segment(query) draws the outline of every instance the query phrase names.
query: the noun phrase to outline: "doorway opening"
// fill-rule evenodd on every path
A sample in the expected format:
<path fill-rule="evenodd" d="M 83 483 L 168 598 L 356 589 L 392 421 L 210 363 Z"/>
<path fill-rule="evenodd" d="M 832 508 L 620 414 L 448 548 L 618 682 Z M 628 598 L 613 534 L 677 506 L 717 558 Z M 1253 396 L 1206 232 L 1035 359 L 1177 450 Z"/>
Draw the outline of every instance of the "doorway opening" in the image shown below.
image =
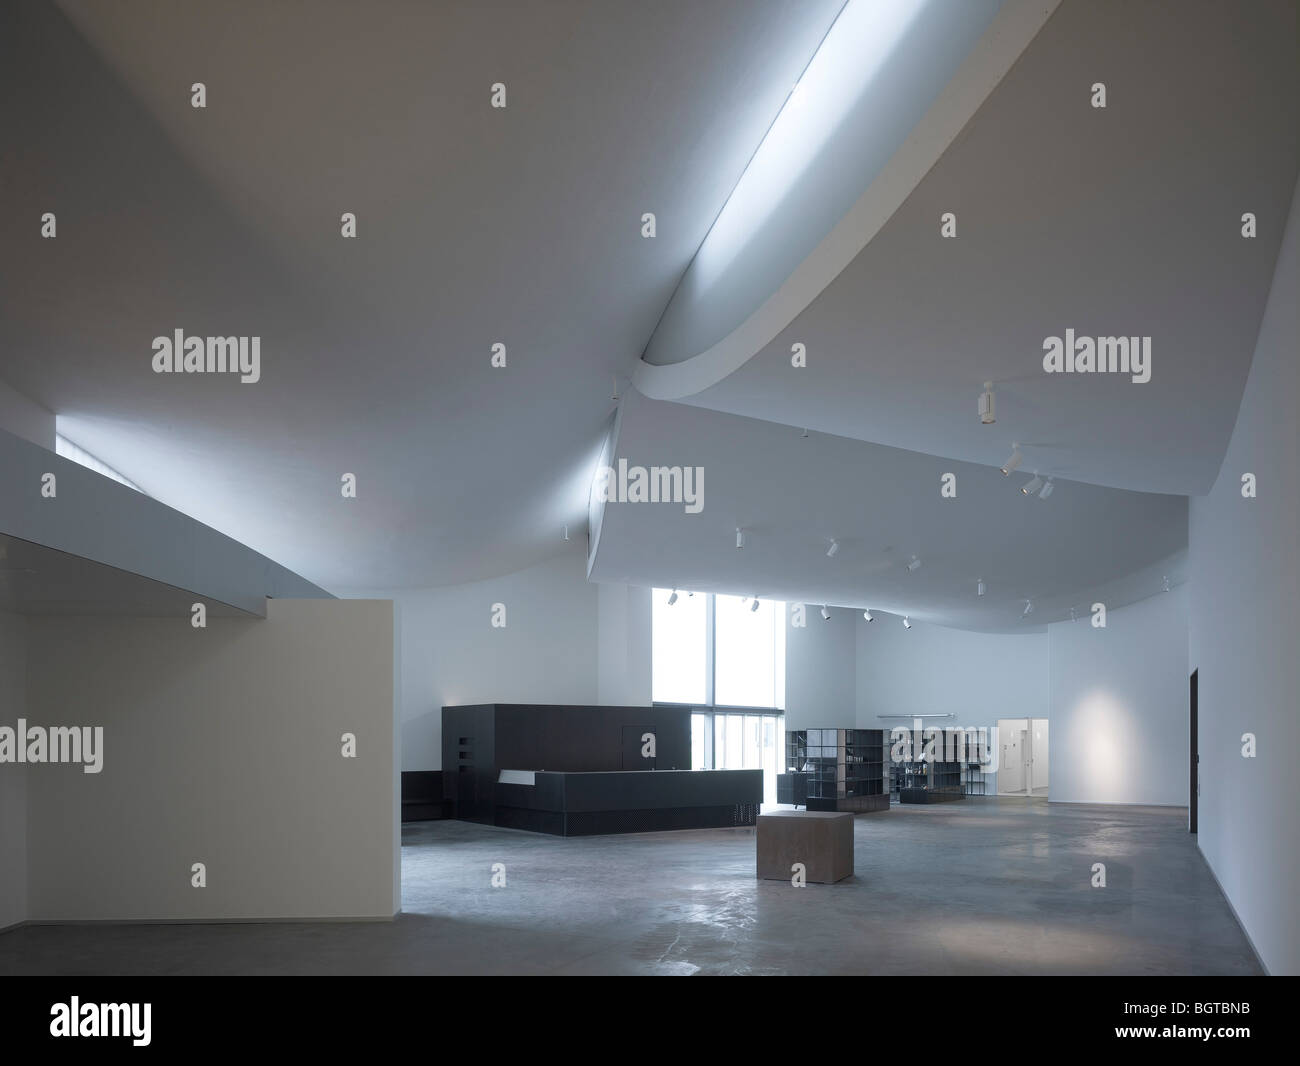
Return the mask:
<path fill-rule="evenodd" d="M 998 719 L 998 745 L 997 794 L 1046 797 L 1049 793 L 1049 721 L 1045 718 Z"/>

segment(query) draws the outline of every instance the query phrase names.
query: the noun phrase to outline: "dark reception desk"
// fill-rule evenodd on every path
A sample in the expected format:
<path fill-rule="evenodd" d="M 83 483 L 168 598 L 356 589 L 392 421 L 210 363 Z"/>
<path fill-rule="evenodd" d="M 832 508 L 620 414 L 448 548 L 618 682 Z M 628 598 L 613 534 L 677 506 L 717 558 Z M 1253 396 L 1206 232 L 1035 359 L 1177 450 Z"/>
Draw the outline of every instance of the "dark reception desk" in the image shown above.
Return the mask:
<path fill-rule="evenodd" d="M 724 828 L 755 825 L 763 794 L 762 770 L 641 770 L 594 772 L 566 772 L 501 770 L 495 789 L 495 825 L 563 836 L 642 832 L 696 828 Z"/>

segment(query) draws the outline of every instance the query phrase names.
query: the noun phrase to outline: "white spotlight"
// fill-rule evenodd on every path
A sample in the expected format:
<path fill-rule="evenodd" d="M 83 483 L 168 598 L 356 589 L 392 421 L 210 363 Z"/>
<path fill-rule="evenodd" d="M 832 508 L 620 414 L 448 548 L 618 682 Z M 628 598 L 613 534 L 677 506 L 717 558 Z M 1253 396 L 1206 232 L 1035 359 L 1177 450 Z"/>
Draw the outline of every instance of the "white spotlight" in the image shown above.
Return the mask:
<path fill-rule="evenodd" d="M 980 398 L 979 409 L 981 423 L 986 425 L 995 423 L 995 400 L 992 382 L 984 382 L 984 390 Z"/>
<path fill-rule="evenodd" d="M 829 621 L 831 616 L 829 609 L 827 605 L 823 605 L 820 612 L 823 619 Z"/>
<path fill-rule="evenodd" d="M 1049 477 L 1039 493 L 1039 499 L 1047 499 L 1052 493 L 1054 489 L 1053 478 Z"/>
<path fill-rule="evenodd" d="M 759 607 L 759 599 L 755 596 L 752 603 L 751 608 L 750 607 L 751 612 L 756 612 Z"/>
<path fill-rule="evenodd" d="M 863 616 L 865 621 L 869 622 L 873 621 L 873 617 L 869 609 L 863 611 Z"/>
<path fill-rule="evenodd" d="M 1026 605 L 1022 614 L 1022 618 L 1028 616 L 1033 610 L 1033 605 L 1031 600 L 1025 600 Z"/>
<path fill-rule="evenodd" d="M 905 629 L 911 629 L 912 625 L 909 617 L 905 616 L 903 620 L 903 625 Z"/>
<path fill-rule="evenodd" d="M 674 588 L 671 593 L 667 601 L 668 605 L 671 606 L 677 602 L 678 598 L 678 593 Z"/>
<path fill-rule="evenodd" d="M 1163 576 L 1163 591 L 1167 592 L 1171 591 L 1170 580 L 1168 576 Z"/>
<path fill-rule="evenodd" d="M 982 578 L 977 581 L 977 596 L 981 597 L 985 595 L 986 587 L 984 580 Z"/>
<path fill-rule="evenodd" d="M 1043 481 L 1036 472 L 1034 477 L 1022 487 L 1021 491 L 1023 495 L 1030 496 L 1036 494 L 1043 485 Z"/>
<path fill-rule="evenodd" d="M 736 548 L 741 550 L 744 546 L 744 531 L 739 527 L 736 528 Z"/>
<path fill-rule="evenodd" d="M 1011 455 L 1001 468 L 1001 472 L 1006 476 L 1018 468 L 1023 460 L 1023 457 L 1019 449 L 1018 443 L 1013 443 L 1013 451 Z"/>
<path fill-rule="evenodd" d="M 906 568 L 909 572 L 913 572 L 919 568 L 922 564 L 917 556 L 913 555 Z"/>
<path fill-rule="evenodd" d="M 837 540 L 831 539 L 830 546 L 826 554 L 828 557 L 832 557 L 838 552 L 839 548 Z"/>

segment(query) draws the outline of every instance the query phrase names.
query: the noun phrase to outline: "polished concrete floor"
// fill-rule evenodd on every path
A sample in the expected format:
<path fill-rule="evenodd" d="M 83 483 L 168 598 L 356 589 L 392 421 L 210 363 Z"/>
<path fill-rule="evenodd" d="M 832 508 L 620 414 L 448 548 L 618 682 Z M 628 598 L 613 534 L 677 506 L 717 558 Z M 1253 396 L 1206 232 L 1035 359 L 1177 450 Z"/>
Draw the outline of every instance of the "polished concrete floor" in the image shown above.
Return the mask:
<path fill-rule="evenodd" d="M 235 925 L 28 926 L 0 935 L 0 973 L 260 974 L 1259 974 L 1258 963 L 1185 826 L 1185 810 L 1051 805 L 1038 798 L 989 797 L 936 806 L 900 806 L 855 820 L 856 874 L 837 884 L 796 888 L 783 881 L 756 881 L 753 830 L 713 830 L 563 839 L 448 821 L 407 826 L 403 835 L 403 914 L 393 923 L 302 923 Z M 1106 888 L 1092 888 L 1094 862 L 1106 864 Z M 492 888 L 493 864 L 504 864 L 505 887 Z"/>

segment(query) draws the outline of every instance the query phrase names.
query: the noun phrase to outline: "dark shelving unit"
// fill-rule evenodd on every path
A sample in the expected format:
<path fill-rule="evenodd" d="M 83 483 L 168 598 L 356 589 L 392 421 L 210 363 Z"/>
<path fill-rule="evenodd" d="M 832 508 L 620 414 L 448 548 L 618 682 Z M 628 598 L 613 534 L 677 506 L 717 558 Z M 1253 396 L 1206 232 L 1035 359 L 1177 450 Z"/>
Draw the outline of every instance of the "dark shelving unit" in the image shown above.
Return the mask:
<path fill-rule="evenodd" d="M 986 773 L 983 765 L 977 761 L 967 761 L 963 766 L 963 780 L 965 795 L 970 796 L 986 796 Z"/>
<path fill-rule="evenodd" d="M 959 800 L 964 798 L 962 765 L 957 762 L 941 762 L 924 760 L 898 763 L 900 780 L 899 797 L 901 803 L 933 803 Z"/>
<path fill-rule="evenodd" d="M 807 810 L 864 812 L 888 809 L 890 801 L 888 782 L 888 751 L 885 731 L 865 729 L 810 729 L 787 732 L 786 755 L 786 774 L 778 776 L 778 802 L 799 803 L 800 792 Z"/>

